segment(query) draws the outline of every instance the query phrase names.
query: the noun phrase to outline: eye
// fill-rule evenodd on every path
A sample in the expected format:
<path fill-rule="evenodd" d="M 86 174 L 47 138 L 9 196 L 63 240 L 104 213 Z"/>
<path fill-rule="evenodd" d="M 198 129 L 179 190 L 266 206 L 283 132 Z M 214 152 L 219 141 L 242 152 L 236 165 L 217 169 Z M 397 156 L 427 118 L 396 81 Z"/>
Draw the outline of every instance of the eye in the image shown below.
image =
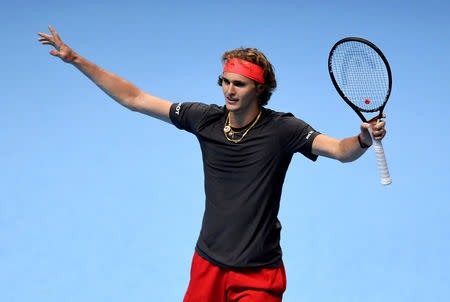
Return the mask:
<path fill-rule="evenodd" d="M 235 81 L 234 84 L 236 87 L 244 87 L 245 85 L 245 83 L 239 81 Z"/>
<path fill-rule="evenodd" d="M 227 85 L 231 84 L 230 83 L 230 81 L 228 79 L 224 78 L 222 78 L 224 84 L 225 83 Z"/>

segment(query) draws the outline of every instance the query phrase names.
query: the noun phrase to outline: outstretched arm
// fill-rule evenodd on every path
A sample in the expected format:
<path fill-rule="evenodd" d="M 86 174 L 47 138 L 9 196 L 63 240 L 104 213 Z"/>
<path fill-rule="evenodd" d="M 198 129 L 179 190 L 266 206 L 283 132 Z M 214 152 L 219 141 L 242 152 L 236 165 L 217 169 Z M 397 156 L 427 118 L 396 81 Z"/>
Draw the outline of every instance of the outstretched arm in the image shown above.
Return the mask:
<path fill-rule="evenodd" d="M 63 60 L 64 62 L 72 64 L 96 84 L 100 88 L 111 97 L 119 103 L 133 111 L 137 111 L 162 120 L 170 123 L 169 112 L 172 102 L 147 94 L 128 81 L 114 74 L 107 71 L 88 61 L 79 55 L 63 42 L 57 32 L 49 25 L 50 34 L 38 33 L 41 38 L 37 39 L 43 44 L 52 46 L 56 49 L 51 50 L 50 54 Z"/>
<path fill-rule="evenodd" d="M 384 121 L 377 122 L 377 116 L 366 123 L 360 125 L 361 133 L 357 136 L 348 138 L 341 140 L 321 134 L 317 136 L 313 142 L 312 148 L 312 152 L 317 155 L 325 156 L 331 158 L 336 159 L 342 162 L 350 162 L 359 158 L 368 149 L 361 147 L 358 136 L 359 136 L 363 145 L 368 146 L 372 145 L 372 139 L 368 129 L 372 127 L 372 133 L 375 140 L 380 140 L 386 135 L 385 125 Z M 385 117 L 384 113 L 382 117 Z"/>

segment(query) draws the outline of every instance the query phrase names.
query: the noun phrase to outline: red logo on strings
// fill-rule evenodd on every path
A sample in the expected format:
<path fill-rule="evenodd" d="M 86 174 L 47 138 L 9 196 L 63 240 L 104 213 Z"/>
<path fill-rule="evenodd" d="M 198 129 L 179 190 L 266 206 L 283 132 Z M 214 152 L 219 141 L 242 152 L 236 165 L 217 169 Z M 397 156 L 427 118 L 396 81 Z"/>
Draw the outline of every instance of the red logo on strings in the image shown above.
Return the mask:
<path fill-rule="evenodd" d="M 368 99 L 366 99 L 364 100 L 365 104 L 370 104 L 371 101 Z"/>

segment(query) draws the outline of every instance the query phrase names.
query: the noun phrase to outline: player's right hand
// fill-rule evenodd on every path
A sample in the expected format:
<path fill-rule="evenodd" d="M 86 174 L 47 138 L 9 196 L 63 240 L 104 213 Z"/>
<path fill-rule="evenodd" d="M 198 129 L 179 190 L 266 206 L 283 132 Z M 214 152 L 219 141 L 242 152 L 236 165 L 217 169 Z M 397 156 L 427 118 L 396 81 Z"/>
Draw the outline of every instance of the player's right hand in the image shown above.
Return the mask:
<path fill-rule="evenodd" d="M 71 63 L 75 60 L 76 56 L 75 52 L 63 42 L 55 30 L 51 26 L 47 26 L 52 34 L 52 35 L 45 34 L 39 32 L 38 35 L 42 37 L 38 39 L 43 45 L 50 45 L 54 47 L 54 50 L 50 50 L 50 54 L 54 56 L 58 57 L 64 61 L 64 62 Z"/>

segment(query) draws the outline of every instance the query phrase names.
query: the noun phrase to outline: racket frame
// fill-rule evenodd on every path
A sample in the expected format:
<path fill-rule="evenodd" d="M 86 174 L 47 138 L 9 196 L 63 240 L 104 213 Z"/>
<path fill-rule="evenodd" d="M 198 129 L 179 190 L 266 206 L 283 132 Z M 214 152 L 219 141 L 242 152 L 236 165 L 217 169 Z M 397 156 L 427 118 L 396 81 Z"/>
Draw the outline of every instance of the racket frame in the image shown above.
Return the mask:
<path fill-rule="evenodd" d="M 348 37 L 338 41 L 332 48 L 329 55 L 328 64 L 328 68 L 329 72 L 332 82 L 339 94 L 344 100 L 357 114 L 363 122 L 367 122 L 367 120 L 361 112 L 375 112 L 379 110 L 378 119 L 381 120 L 383 111 L 386 104 L 390 96 L 391 91 L 392 87 L 392 76 L 390 67 L 388 62 L 386 58 L 379 48 L 371 42 L 362 38 L 356 37 Z M 361 42 L 367 45 L 377 52 L 385 64 L 387 70 L 388 76 L 388 88 L 386 96 L 384 101 L 382 105 L 376 109 L 370 110 L 364 110 L 358 107 L 352 103 L 342 91 L 336 81 L 332 68 L 332 57 L 334 52 L 339 45 L 351 41 Z"/>

